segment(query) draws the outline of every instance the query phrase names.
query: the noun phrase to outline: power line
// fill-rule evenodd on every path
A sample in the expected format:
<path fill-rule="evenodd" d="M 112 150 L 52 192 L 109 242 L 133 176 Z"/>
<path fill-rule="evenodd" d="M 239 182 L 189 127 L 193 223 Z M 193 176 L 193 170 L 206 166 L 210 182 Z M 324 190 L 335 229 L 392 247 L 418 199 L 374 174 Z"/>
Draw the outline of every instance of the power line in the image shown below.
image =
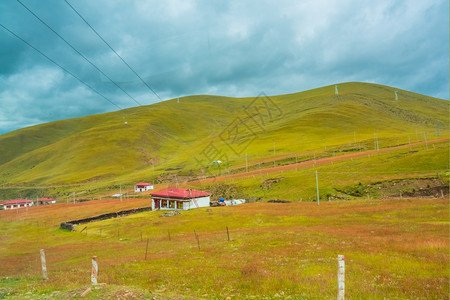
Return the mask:
<path fill-rule="evenodd" d="M 20 40 L 39 53 L 47 59 L 56 65 L 64 71 L 79 81 L 97 94 L 99 95 L 109 102 L 113 105 L 120 109 L 123 109 L 98 91 L 85 82 L 81 79 L 65 68 L 56 62 L 41 51 L 16 34 L 4 26 L 4 25 L 0 24 L 0 26 Z"/>
<path fill-rule="evenodd" d="M 146 83 L 130 65 L 120 56 L 104 38 L 97 32 L 81 14 L 66 0 L 64 0 L 73 11 L 84 21 L 99 38 L 109 47 L 124 64 L 137 76 L 146 87 L 156 95 L 158 99 L 162 101 L 162 100 L 158 94 Z"/>
<path fill-rule="evenodd" d="M 142 105 L 134 98 L 122 88 L 114 81 L 99 68 L 92 62 L 79 51 L 59 34 L 50 26 L 38 16 L 29 8 L 19 0 L 15 0 L 18 2 L 36 18 L 49 29 L 62 40 L 69 46 L 79 55 L 84 59 L 96 69 L 110 81 L 117 87 L 121 90 L 128 96 L 136 103 L 139 105 Z"/>

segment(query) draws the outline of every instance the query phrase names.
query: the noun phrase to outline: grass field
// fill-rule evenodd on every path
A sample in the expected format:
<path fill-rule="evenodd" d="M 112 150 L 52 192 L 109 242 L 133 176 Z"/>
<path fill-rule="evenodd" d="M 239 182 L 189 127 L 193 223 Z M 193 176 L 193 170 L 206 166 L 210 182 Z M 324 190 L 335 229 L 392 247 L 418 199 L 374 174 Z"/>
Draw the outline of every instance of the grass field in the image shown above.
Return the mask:
<path fill-rule="evenodd" d="M 106 284 L 86 292 L 87 299 L 318 299 L 333 299 L 337 293 L 337 254 L 346 256 L 346 297 L 350 299 L 449 299 L 449 107 L 447 101 L 375 84 L 359 83 L 339 83 L 339 96 L 334 96 L 334 85 L 294 94 L 254 98 L 231 98 L 216 96 L 194 96 L 133 108 L 111 113 L 49 123 L 22 129 L 0 136 L 0 200 L 19 198 L 56 197 L 57 205 L 0 212 L 0 299 L 78 299 L 90 286 L 91 257 L 98 256 L 100 268 L 99 281 Z M 131 187 L 138 181 L 154 181 L 156 190 L 176 186 L 206 190 L 212 192 L 212 198 L 247 198 L 250 203 L 238 206 L 195 209 L 172 217 L 160 217 L 161 212 L 148 212 L 79 225 L 74 233 L 58 229 L 61 222 L 127 209 L 150 206 L 150 192 L 134 194 Z M 39 249 L 46 251 L 49 280 L 41 280 Z M 109 198 L 120 190 L 128 195 L 122 200 Z M 266 203 L 272 199 L 287 200 L 292 203 Z M 316 173 L 320 205 L 316 201 Z M 399 91 L 399 100 L 394 102 L 394 89 Z M 97 200 L 73 204 L 74 200 Z M 212 160 L 222 160 L 223 164 L 213 164 Z"/>
<path fill-rule="evenodd" d="M 228 207 L 192 210 L 173 217 L 160 217 L 160 212 L 148 212 L 80 225 L 75 233 L 58 230 L 58 224 L 62 221 L 109 211 L 148 205 L 148 200 L 114 200 L 75 204 L 59 204 L 52 207 L 36 207 L 25 210 L 0 212 L 0 229 L 3 233 L 0 242 L 0 296 L 16 299 L 47 297 L 78 297 L 90 284 L 90 260 L 93 255 L 99 256 L 99 281 L 108 285 L 88 294 L 88 298 L 108 297 L 128 291 L 144 297 L 188 299 L 259 299 L 263 298 L 318 299 L 336 298 L 337 289 L 337 254 L 346 256 L 346 296 L 350 299 L 449 299 L 449 198 L 425 198 L 405 199 L 361 200 L 313 203 L 307 202 L 285 204 L 257 203 Z M 39 252 L 41 248 L 45 249 L 50 280 L 44 282 L 41 278 Z M 147 261 L 145 255 L 147 238 L 149 242 Z M 227 240 L 226 226 L 228 226 L 231 240 Z M 195 239 L 194 229 L 199 237 L 199 245 Z M 80 232 L 87 225 L 87 230 Z"/>

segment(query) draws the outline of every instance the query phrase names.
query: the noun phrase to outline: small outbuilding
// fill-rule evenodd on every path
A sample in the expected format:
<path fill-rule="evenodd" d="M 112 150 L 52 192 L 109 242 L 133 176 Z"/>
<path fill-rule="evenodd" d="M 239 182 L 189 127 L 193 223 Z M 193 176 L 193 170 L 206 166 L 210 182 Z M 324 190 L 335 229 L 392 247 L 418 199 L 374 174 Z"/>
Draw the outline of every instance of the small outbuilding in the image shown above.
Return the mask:
<path fill-rule="evenodd" d="M 135 192 L 142 192 L 146 191 L 151 190 L 154 188 L 152 183 L 140 182 L 135 184 Z"/>
<path fill-rule="evenodd" d="M 44 197 L 43 198 L 39 198 L 37 201 L 37 205 L 46 205 L 55 204 L 56 202 L 56 200 L 52 198 L 48 198 Z"/>
<path fill-rule="evenodd" d="M 170 189 L 164 190 L 152 193 L 151 195 L 152 199 L 152 210 L 187 210 L 202 207 L 210 207 L 210 193 L 203 191 L 196 190 L 192 189 L 178 188 L 172 188 Z"/>
<path fill-rule="evenodd" d="M 3 201 L 1 204 L 0 209 L 6 210 L 11 209 L 16 209 L 20 208 L 33 206 L 34 202 L 32 200 L 24 199 L 15 199 L 17 200 Z"/>

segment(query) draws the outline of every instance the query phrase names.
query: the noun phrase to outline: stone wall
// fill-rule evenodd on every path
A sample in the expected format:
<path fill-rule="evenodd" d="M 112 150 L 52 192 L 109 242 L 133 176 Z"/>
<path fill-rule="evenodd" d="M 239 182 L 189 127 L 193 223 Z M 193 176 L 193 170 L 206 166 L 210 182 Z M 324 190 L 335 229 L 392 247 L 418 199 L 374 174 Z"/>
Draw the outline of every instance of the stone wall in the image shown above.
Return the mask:
<path fill-rule="evenodd" d="M 106 219 L 115 218 L 121 216 L 125 216 L 136 213 L 147 211 L 151 211 L 153 209 L 150 207 L 144 207 L 142 208 L 138 208 L 109 213 L 99 215 L 81 219 L 64 222 L 60 223 L 60 228 L 63 229 L 73 231 L 73 226 L 94 221 L 104 220 Z"/>

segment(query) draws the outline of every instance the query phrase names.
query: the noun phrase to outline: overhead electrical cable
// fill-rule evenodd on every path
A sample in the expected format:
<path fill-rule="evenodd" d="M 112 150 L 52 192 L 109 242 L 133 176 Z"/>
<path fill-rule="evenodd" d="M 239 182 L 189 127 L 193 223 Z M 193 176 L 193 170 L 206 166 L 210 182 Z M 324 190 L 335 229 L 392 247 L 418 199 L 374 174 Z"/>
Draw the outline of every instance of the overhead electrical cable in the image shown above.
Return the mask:
<path fill-rule="evenodd" d="M 79 55 L 96 69 L 104 76 L 110 81 L 118 88 L 122 91 L 136 103 L 139 105 L 142 105 L 134 98 L 121 87 L 107 75 L 98 67 L 85 56 L 71 44 L 59 34 L 50 26 L 38 16 L 29 8 L 19 0 L 15 0 L 18 2 L 36 18 L 50 30 L 62 40 L 70 47 Z"/>
<path fill-rule="evenodd" d="M 41 51 L 13 32 L 9 29 L 4 26 L 4 25 L 0 24 L 0 26 L 20 40 L 27 45 L 36 51 L 50 61 L 56 65 L 64 71 L 79 81 L 97 94 L 99 95 L 107 101 L 119 109 L 123 109 L 121 107 L 109 99 L 94 88 L 88 84 L 71 72 L 59 64 Z"/>
<path fill-rule="evenodd" d="M 71 9 L 84 21 L 99 38 L 109 47 L 111 51 L 113 51 L 120 60 L 134 73 L 149 90 L 155 94 L 158 99 L 162 101 L 162 100 L 158 94 L 154 91 L 155 90 L 148 85 L 139 75 L 112 47 L 92 26 L 89 23 L 67 0 L 64 0 Z"/>

